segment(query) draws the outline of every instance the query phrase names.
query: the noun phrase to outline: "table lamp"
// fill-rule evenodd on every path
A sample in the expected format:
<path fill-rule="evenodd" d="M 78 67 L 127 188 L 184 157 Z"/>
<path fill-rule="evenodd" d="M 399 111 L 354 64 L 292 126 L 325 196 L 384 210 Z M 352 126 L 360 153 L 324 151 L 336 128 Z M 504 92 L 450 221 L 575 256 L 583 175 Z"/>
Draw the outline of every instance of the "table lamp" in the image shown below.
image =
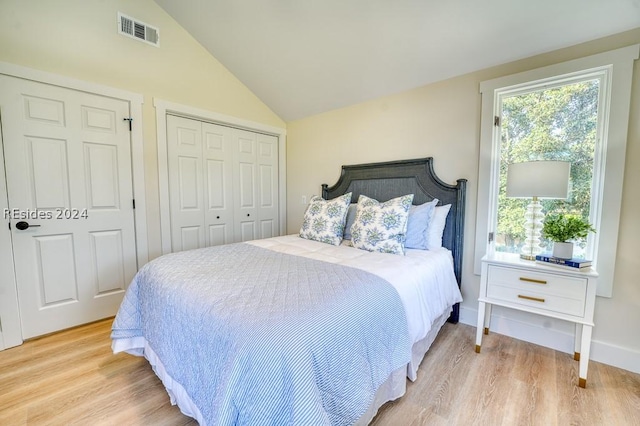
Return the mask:
<path fill-rule="evenodd" d="M 568 195 L 568 190 L 570 167 L 570 163 L 562 161 L 532 161 L 528 162 L 516 163 L 508 165 L 506 196 L 514 198 L 532 198 L 525 213 L 525 242 L 520 255 L 522 259 L 535 260 L 535 256 L 541 252 L 540 239 L 544 216 L 539 199 L 566 199 Z"/>

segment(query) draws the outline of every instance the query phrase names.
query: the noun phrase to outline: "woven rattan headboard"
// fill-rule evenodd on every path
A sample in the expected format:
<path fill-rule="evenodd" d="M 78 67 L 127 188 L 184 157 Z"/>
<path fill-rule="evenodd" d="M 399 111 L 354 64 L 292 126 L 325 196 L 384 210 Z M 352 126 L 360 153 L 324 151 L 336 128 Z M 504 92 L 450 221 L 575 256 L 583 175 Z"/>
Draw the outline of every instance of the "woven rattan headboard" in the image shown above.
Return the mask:
<path fill-rule="evenodd" d="M 330 187 L 326 184 L 322 184 L 322 196 L 326 199 L 331 199 L 349 192 L 353 193 L 351 202 L 357 202 L 359 195 L 363 194 L 382 202 L 406 194 L 414 194 L 414 204 L 421 204 L 435 198 L 439 199 L 438 205 L 451 204 L 451 209 L 448 216 L 443 236 L 443 246 L 451 250 L 454 261 L 454 270 L 459 287 L 461 283 L 461 275 L 463 247 L 466 179 L 458 179 L 456 185 L 451 185 L 444 182 L 435 175 L 433 167 L 433 157 L 418 159 L 342 166 L 341 176 L 335 185 Z M 457 322 L 459 315 L 459 306 L 455 305 L 450 321 Z"/>

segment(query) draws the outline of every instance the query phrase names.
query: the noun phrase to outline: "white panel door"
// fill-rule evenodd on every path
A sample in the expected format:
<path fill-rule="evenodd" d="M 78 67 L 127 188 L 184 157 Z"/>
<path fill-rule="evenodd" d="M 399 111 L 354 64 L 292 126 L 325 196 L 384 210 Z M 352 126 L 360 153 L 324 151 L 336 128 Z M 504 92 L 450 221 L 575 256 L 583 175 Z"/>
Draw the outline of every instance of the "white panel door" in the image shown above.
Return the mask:
<path fill-rule="evenodd" d="M 234 225 L 236 236 L 236 241 L 247 241 L 259 238 L 258 223 L 258 200 L 256 152 L 257 140 L 256 133 L 240 130 L 234 130 L 233 135 L 234 161 L 234 207 L 235 221 Z"/>
<path fill-rule="evenodd" d="M 11 218 L 14 259 L 23 337 L 28 338 L 114 315 L 122 299 L 124 291 L 137 269 L 136 263 L 129 126 L 124 118 L 129 117 L 128 102 L 0 75 L 0 99 L 8 196 Z"/>
<path fill-rule="evenodd" d="M 167 114 L 167 148 L 169 187 L 170 220 L 172 252 L 270 237 L 279 235 L 278 196 L 278 138 L 252 132 Z"/>
<path fill-rule="evenodd" d="M 279 235 L 278 196 L 278 137 L 261 134 L 257 134 L 256 159 L 258 180 L 257 178 L 258 206 L 258 238 L 271 238 Z"/>
<path fill-rule="evenodd" d="M 0 329 L 0 351 L 4 349 L 22 344 L 22 334 L 20 324 L 20 317 L 18 305 L 17 290 L 14 280 L 15 276 L 14 270 L 13 251 L 11 240 L 11 232 L 9 227 L 10 221 L 8 216 L 9 208 L 7 192 L 6 191 L 3 148 L 1 126 L 0 129 L 0 210 L 2 213 L 2 221 L 0 221 L 0 317 L 4 324 Z"/>
<path fill-rule="evenodd" d="M 202 122 L 175 116 L 167 116 L 167 126 L 168 160 L 172 245 L 172 252 L 205 247 L 205 236 L 202 157 Z"/>
<path fill-rule="evenodd" d="M 203 122 L 202 126 L 204 174 L 205 222 L 206 231 L 205 236 L 207 246 L 221 245 L 234 242 L 235 236 L 233 230 L 234 221 L 233 212 L 233 167 L 232 128 Z"/>

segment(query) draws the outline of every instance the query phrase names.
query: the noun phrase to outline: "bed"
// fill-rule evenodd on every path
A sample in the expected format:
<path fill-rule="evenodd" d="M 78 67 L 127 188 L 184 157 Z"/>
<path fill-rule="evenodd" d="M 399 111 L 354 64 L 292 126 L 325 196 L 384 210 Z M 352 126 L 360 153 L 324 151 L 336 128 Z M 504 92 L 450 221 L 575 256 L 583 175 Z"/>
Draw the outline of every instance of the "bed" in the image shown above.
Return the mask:
<path fill-rule="evenodd" d="M 357 238 L 334 245 L 293 235 L 169 254 L 151 261 L 140 270 L 128 288 L 111 330 L 113 353 L 124 352 L 145 357 L 163 383 L 173 403 L 201 424 L 220 425 L 253 424 L 278 425 L 367 424 L 384 403 L 404 395 L 407 378 L 415 381 L 418 366 L 445 321 L 458 321 L 466 179 L 459 179 L 455 185 L 446 184 L 434 174 L 432 158 L 344 166 L 335 186 L 322 185 L 322 197 L 328 203 L 347 198 L 353 204 L 368 197 L 383 202 L 411 193 L 414 206 L 430 203 L 449 208 L 441 238 L 442 247 L 428 250 L 406 249 L 403 256 L 355 249 Z"/>

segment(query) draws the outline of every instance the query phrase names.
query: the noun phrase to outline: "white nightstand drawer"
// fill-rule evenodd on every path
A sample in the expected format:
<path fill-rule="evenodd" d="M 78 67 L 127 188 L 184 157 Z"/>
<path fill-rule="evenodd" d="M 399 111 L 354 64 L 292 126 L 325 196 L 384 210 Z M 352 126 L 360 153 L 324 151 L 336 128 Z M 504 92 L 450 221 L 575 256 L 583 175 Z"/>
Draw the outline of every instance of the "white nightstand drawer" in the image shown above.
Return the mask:
<path fill-rule="evenodd" d="M 534 291 L 519 289 L 515 286 L 510 285 L 506 286 L 494 283 L 489 283 L 487 287 L 487 296 L 493 300 L 506 302 L 559 313 L 581 317 L 584 315 L 584 298 L 580 299 L 570 298 L 548 293 L 543 291 Z"/>
<path fill-rule="evenodd" d="M 576 300 L 583 305 L 586 295 L 587 283 L 587 279 L 544 272 L 544 273 L 523 269 L 502 267 L 493 265 L 488 265 L 488 271 L 487 290 L 494 285 L 510 288 L 517 292 L 533 292 L 537 294 L 542 294 Z"/>

